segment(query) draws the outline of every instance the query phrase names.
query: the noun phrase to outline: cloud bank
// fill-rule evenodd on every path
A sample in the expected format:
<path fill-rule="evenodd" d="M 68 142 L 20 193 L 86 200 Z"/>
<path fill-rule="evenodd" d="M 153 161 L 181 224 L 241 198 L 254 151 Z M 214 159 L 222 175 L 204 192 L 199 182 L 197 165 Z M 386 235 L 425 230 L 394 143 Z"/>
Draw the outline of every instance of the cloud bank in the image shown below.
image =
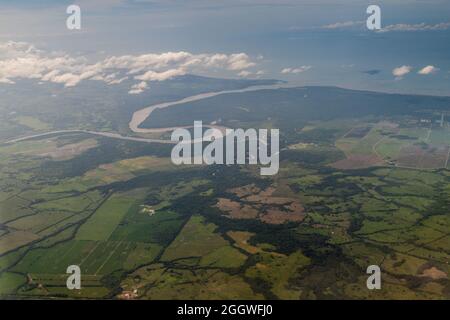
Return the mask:
<path fill-rule="evenodd" d="M 14 84 L 16 79 L 34 79 L 44 82 L 60 83 L 66 87 L 73 87 L 85 80 L 91 80 L 102 81 L 110 85 L 118 84 L 126 80 L 135 80 L 136 82 L 130 89 L 129 94 L 138 94 L 149 88 L 148 81 L 162 81 L 191 72 L 206 72 L 221 70 L 237 73 L 241 76 L 252 73 L 246 69 L 257 66 L 246 53 L 225 54 L 221 53 L 207 54 L 195 54 L 182 51 L 178 52 L 154 53 L 135 55 L 111 56 L 97 62 L 90 62 L 84 57 L 74 57 L 64 53 L 56 52 L 48 52 L 38 49 L 29 43 L 9 41 L 4 43 L 0 43 L 0 83 Z"/>

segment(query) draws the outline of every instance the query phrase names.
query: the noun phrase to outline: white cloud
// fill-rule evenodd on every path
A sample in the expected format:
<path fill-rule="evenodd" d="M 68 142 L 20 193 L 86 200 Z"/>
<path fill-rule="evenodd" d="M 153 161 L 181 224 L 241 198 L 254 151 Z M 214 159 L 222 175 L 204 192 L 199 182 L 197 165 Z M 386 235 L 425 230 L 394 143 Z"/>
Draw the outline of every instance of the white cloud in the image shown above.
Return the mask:
<path fill-rule="evenodd" d="M 121 77 L 123 78 L 117 79 L 107 80 L 108 84 L 112 84 L 111 85 L 115 84 L 119 84 L 124 81 L 128 79 L 127 75 L 126 77 Z M 108 77 L 109 76 L 105 77 L 108 78 Z"/>
<path fill-rule="evenodd" d="M 147 81 L 162 81 L 191 72 L 205 72 L 221 70 L 243 74 L 250 73 L 248 69 L 256 65 L 246 53 L 224 54 L 220 53 L 210 54 L 194 54 L 182 51 L 178 52 L 152 53 L 137 55 L 112 56 L 94 63 L 89 62 L 85 57 L 73 57 L 63 53 L 47 52 L 37 49 L 32 45 L 27 43 L 10 41 L 5 43 L 0 43 L 0 83 L 14 84 L 14 79 L 37 79 L 41 81 L 59 83 L 67 87 L 74 87 L 84 80 L 91 80 L 102 81 L 110 85 L 118 84 L 128 79 L 141 81 L 131 88 L 130 94 L 137 94 L 142 92 L 148 87 L 143 87 Z"/>
<path fill-rule="evenodd" d="M 324 29 L 336 29 L 349 28 L 353 27 L 360 26 L 364 25 L 365 21 L 347 21 L 343 22 L 339 22 L 332 24 L 325 25 L 320 28 Z"/>
<path fill-rule="evenodd" d="M 399 24 L 389 25 L 385 27 L 384 27 L 380 30 L 377 32 L 386 32 L 401 31 L 405 32 L 422 31 L 427 31 L 446 30 L 450 29 L 450 22 L 445 22 L 447 23 L 441 23 L 432 25 L 424 23 L 416 24 Z"/>
<path fill-rule="evenodd" d="M 253 74 L 252 73 L 252 72 L 245 70 L 244 70 L 240 72 L 239 71 L 238 76 L 243 77 L 247 77 Z"/>
<path fill-rule="evenodd" d="M 413 68 L 410 66 L 402 65 L 404 66 L 398 67 L 393 69 L 392 74 L 398 79 L 400 79 L 407 74 L 411 72 Z"/>
<path fill-rule="evenodd" d="M 236 53 L 238 54 L 225 55 L 227 54 L 201 55 L 197 55 L 193 60 L 188 62 L 195 63 L 205 63 L 205 66 L 210 67 L 217 68 L 221 68 L 234 71 L 240 71 L 252 67 L 256 65 L 256 63 L 252 62 L 247 54 L 243 53 Z"/>
<path fill-rule="evenodd" d="M 132 94 L 139 94 L 141 93 L 148 88 L 148 86 L 146 82 L 144 81 L 141 82 L 132 86 L 130 91 L 127 93 Z"/>
<path fill-rule="evenodd" d="M 284 74 L 297 74 L 302 73 L 306 71 L 311 69 L 312 67 L 313 66 L 309 66 L 305 65 L 297 68 L 285 68 L 281 70 L 281 73 Z"/>
<path fill-rule="evenodd" d="M 404 23 L 388 25 L 377 31 L 378 32 L 406 32 L 423 31 L 427 31 L 450 30 L 450 22 L 441 22 L 443 23 L 433 24 L 420 23 L 416 24 L 404 24 Z M 365 28 L 365 21 L 346 21 L 344 22 L 338 22 L 331 24 L 325 25 L 320 27 L 320 29 L 331 30 L 342 29 L 361 28 Z"/>
<path fill-rule="evenodd" d="M 439 69 L 431 65 L 429 65 L 425 67 L 418 71 L 418 74 L 423 75 L 427 75 L 435 73 L 438 71 L 439 71 Z"/>
<path fill-rule="evenodd" d="M 259 78 L 266 73 L 263 70 L 259 70 L 255 72 L 253 72 L 246 70 L 244 70 L 238 73 L 239 78 L 240 77 L 246 78 L 250 77 L 255 78 Z"/>
<path fill-rule="evenodd" d="M 150 70 L 148 71 L 142 75 L 138 76 L 135 77 L 135 79 L 147 81 L 162 81 L 178 76 L 186 74 L 186 72 L 183 67 L 178 69 L 172 69 L 165 71 L 161 72 L 157 72 Z"/>
<path fill-rule="evenodd" d="M 256 65 L 255 63 L 251 62 L 247 54 L 243 53 L 238 53 L 240 54 L 233 54 L 229 56 L 227 63 L 227 68 L 230 70 L 241 70 L 246 69 L 252 67 Z"/>

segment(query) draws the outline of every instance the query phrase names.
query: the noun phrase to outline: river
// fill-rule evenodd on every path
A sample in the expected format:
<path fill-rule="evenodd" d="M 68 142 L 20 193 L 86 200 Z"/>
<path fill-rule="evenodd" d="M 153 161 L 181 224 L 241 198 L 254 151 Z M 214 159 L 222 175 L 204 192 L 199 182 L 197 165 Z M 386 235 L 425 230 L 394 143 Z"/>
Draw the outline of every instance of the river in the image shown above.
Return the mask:
<path fill-rule="evenodd" d="M 171 131 L 177 128 L 190 128 L 188 127 L 173 127 L 151 128 L 140 128 L 140 126 L 145 120 L 149 118 L 154 110 L 167 108 L 171 106 L 192 102 L 225 94 L 236 93 L 240 93 L 261 90 L 269 90 L 291 87 L 290 85 L 282 84 L 274 84 L 272 85 L 267 85 L 253 86 L 242 89 L 218 91 L 199 94 L 187 97 L 176 101 L 160 103 L 143 108 L 133 113 L 129 126 L 130 130 L 135 133 L 157 133 Z M 174 144 L 175 142 L 169 140 L 155 139 L 122 135 L 118 133 L 84 130 L 75 130 L 61 130 L 53 131 L 16 138 L 5 142 L 6 144 L 10 144 L 37 138 L 53 135 L 72 133 L 83 133 L 107 137 L 117 139 L 150 143 L 159 143 Z M 213 125 L 205 125 L 205 127 L 213 127 L 222 131 L 226 128 Z"/>

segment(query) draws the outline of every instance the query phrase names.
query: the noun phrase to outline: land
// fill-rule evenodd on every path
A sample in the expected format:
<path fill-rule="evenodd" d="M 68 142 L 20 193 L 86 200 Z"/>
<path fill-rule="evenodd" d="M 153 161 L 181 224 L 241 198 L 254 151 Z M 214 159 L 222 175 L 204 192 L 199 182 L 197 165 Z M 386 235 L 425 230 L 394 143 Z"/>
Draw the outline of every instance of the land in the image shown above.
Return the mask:
<path fill-rule="evenodd" d="M 443 113 L 450 118 L 450 98 L 392 95 L 331 88 L 306 87 L 228 94 L 155 111 L 144 127 L 192 125 L 191 118 L 209 123 L 220 120 L 220 125 L 232 128 L 281 128 L 280 172 L 272 177 L 260 176 L 258 167 L 246 165 L 238 166 L 174 166 L 170 159 L 171 145 L 125 140 L 79 132 L 68 132 L 0 145 L 0 296 L 17 298 L 126 299 L 450 299 L 450 126 L 437 122 Z M 1 137 L 5 140 L 60 128 L 48 118 L 32 111 L 25 118 L 15 115 L 7 124 L 16 129 Z M 136 105 L 112 126 L 88 122 L 89 130 L 118 132 L 124 135 L 132 135 L 125 124 L 136 109 Z M 366 268 L 374 263 L 382 269 L 382 289 L 371 291 L 366 288 Z M 67 290 L 66 267 L 79 264 L 82 274 L 82 290 Z M 94 114 L 80 110 L 80 118 L 92 119 Z M 189 91 L 187 84 L 183 96 L 198 93 L 198 89 Z M 81 129 L 78 120 L 73 122 L 73 128 Z M 2 117 L 10 113 L 0 108 Z M 189 108 L 189 115 L 179 109 Z M 242 83 L 227 85 L 238 88 Z"/>

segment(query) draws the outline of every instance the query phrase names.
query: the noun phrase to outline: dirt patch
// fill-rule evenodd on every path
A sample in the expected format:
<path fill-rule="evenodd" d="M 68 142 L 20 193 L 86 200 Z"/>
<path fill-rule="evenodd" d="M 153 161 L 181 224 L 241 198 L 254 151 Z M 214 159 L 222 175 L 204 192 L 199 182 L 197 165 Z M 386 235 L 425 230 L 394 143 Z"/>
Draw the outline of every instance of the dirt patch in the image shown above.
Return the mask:
<path fill-rule="evenodd" d="M 254 235 L 253 233 L 241 231 L 230 231 L 226 234 L 230 237 L 235 241 L 235 246 L 240 248 L 246 251 L 251 254 L 255 254 L 262 251 L 262 249 L 248 244 L 249 239 Z"/>
<path fill-rule="evenodd" d="M 397 160 L 397 164 L 401 166 L 419 168 L 424 169 L 428 169 L 443 168 L 445 165 L 448 153 L 448 147 L 440 146 L 440 147 L 411 145 L 402 148 L 400 155 Z"/>
<path fill-rule="evenodd" d="M 420 168 L 427 169 L 441 168 L 445 167 L 448 151 L 448 147 L 433 147 L 428 149 L 420 160 Z"/>
<path fill-rule="evenodd" d="M 293 213 L 295 212 L 290 213 L 275 209 L 268 209 L 260 218 L 260 220 L 266 223 L 273 224 L 282 224 L 288 222 L 300 222 L 304 219 L 304 215 L 301 213 Z"/>
<path fill-rule="evenodd" d="M 219 198 L 216 206 L 221 210 L 227 213 L 230 218 L 241 219 L 254 219 L 258 217 L 258 210 L 252 206 L 246 204 L 242 204 L 238 202 L 225 198 Z"/>
<path fill-rule="evenodd" d="M 276 189 L 272 187 L 262 190 L 253 185 L 248 185 L 243 187 L 230 189 L 229 192 L 241 199 L 239 201 L 226 198 L 219 198 L 216 206 L 230 218 L 239 219 L 258 219 L 266 223 L 275 224 L 282 224 L 288 222 L 300 222 L 305 218 L 304 209 L 298 199 L 287 197 L 279 197 L 273 196 Z"/>
<path fill-rule="evenodd" d="M 420 276 L 430 278 L 434 280 L 445 279 L 447 279 L 448 276 L 447 275 L 445 272 L 440 270 L 435 267 L 430 267 L 432 268 L 425 269 Z"/>
<path fill-rule="evenodd" d="M 228 191 L 230 192 L 241 198 L 244 197 L 260 192 L 260 189 L 255 186 L 254 184 L 250 184 L 245 186 L 231 189 Z"/>
<path fill-rule="evenodd" d="M 98 146 L 97 140 L 93 139 L 87 139 L 77 143 L 69 144 L 50 150 L 46 150 L 38 154 L 38 156 L 46 157 L 50 157 L 55 160 L 67 160 L 71 159 L 76 156 L 81 154 L 90 149 L 94 148 Z"/>

